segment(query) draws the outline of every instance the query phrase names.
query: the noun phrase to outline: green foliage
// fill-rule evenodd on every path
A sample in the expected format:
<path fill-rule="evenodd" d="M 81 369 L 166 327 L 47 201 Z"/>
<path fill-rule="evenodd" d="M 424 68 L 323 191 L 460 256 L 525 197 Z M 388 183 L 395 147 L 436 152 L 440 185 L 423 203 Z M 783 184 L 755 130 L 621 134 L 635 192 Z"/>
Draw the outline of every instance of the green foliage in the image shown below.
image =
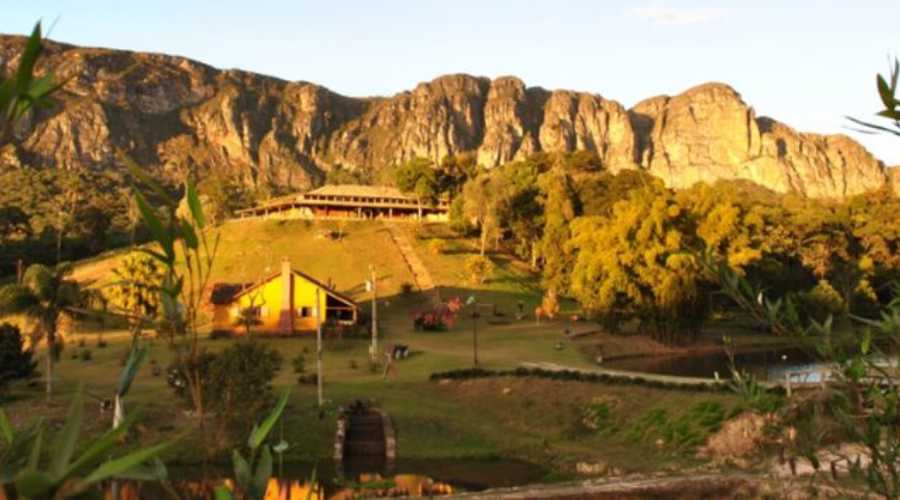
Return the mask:
<path fill-rule="evenodd" d="M 160 310 L 160 303 L 159 288 L 162 284 L 164 276 L 161 267 L 155 259 L 145 253 L 133 253 L 123 259 L 119 265 L 112 271 L 114 282 L 104 290 L 104 294 L 109 304 L 118 310 L 134 316 L 153 320 Z"/>
<path fill-rule="evenodd" d="M 349 169 L 338 166 L 327 172 L 325 179 L 325 184 L 330 185 L 373 185 L 372 170 L 363 168 Z"/>
<path fill-rule="evenodd" d="M 649 325 L 657 339 L 670 342 L 680 333 L 696 331 L 706 314 L 704 299 L 699 283 L 700 272 L 692 256 L 685 253 L 684 249 L 693 247 L 690 222 L 686 212 L 663 186 L 657 185 L 632 192 L 628 199 L 616 204 L 610 217 L 591 216 L 578 219 L 573 226 L 573 235 L 570 245 L 577 255 L 571 276 L 573 294 L 588 311 L 601 316 L 614 314 L 627 318 L 637 318 Z"/>
<path fill-rule="evenodd" d="M 9 383 L 16 380 L 29 379 L 35 375 L 36 363 L 33 359 L 33 350 L 25 349 L 23 339 L 18 327 L 3 322 L 0 326 L 0 395 Z"/>
<path fill-rule="evenodd" d="M 206 410 L 218 412 L 226 425 L 240 427 L 252 422 L 262 409 L 270 403 L 272 398 L 272 381 L 281 368 L 282 358 L 279 352 L 266 344 L 250 339 L 241 339 L 233 343 L 220 353 L 203 352 L 192 365 L 188 358 L 169 367 L 168 383 L 174 389 L 175 393 L 187 401 L 192 402 L 194 397 L 189 388 L 189 377 L 196 377 L 203 391 L 203 399 Z"/>
<path fill-rule="evenodd" d="M 807 292 L 800 294 L 800 300 L 807 314 L 816 321 L 821 322 L 825 321 L 830 317 L 845 314 L 847 311 L 847 306 L 842 297 L 827 280 L 820 280 L 816 286 Z"/>
<path fill-rule="evenodd" d="M 11 488 L 16 497 L 36 500 L 45 499 L 84 498 L 95 484 L 111 479 L 139 477 L 152 480 L 163 480 L 166 476 L 166 469 L 156 457 L 169 446 L 165 443 L 125 453 L 119 452 L 121 439 L 125 436 L 133 421 L 126 420 L 120 427 L 109 431 L 85 444 L 80 455 L 75 454 L 83 420 L 83 391 L 79 388 L 72 400 L 64 425 L 54 438 L 48 440 L 50 447 L 45 446 L 45 437 L 49 427 L 41 420 L 20 432 L 13 430 L 5 414 L 0 408 L 0 437 L 3 444 L 0 453 L 0 486 Z"/>
<path fill-rule="evenodd" d="M 447 249 L 447 244 L 446 240 L 435 238 L 430 239 L 427 245 L 429 252 L 435 255 L 439 255 L 445 253 Z"/>
<path fill-rule="evenodd" d="M 239 498 L 245 498 L 249 500 L 262 500 L 265 496 L 267 486 L 272 473 L 272 467 L 273 463 L 272 452 L 281 453 L 287 448 L 287 444 L 283 441 L 274 446 L 264 444 L 275 424 L 281 417 L 290 395 L 290 389 L 284 391 L 273 409 L 260 425 L 254 427 L 248 440 L 249 455 L 245 457 L 238 449 L 233 450 L 232 457 L 236 490 Z M 235 498 L 236 494 L 221 486 L 215 493 L 216 498 L 224 500 Z M 315 473 L 310 483 L 315 484 Z"/>
<path fill-rule="evenodd" d="M 40 56 L 43 51 L 41 23 L 37 22 L 19 57 L 19 63 L 15 72 L 8 76 L 0 74 L 0 149 L 13 139 L 15 125 L 22 119 L 29 110 L 36 107 L 47 107 L 50 103 L 49 97 L 58 90 L 64 82 L 60 83 L 56 82 L 52 73 L 48 71 L 43 77 L 35 78 L 34 71 Z"/>
<path fill-rule="evenodd" d="M 494 265 L 490 258 L 480 255 L 474 255 L 466 258 L 464 265 L 466 274 L 468 275 L 471 282 L 476 285 L 482 285 L 489 279 L 494 270 Z"/>
<path fill-rule="evenodd" d="M 52 395 L 52 370 L 54 358 L 58 359 L 62 345 L 59 341 L 57 334 L 61 315 L 79 305 L 81 301 L 81 287 L 74 281 L 67 279 L 72 267 L 64 262 L 52 268 L 37 264 L 28 267 L 23 276 L 23 284 L 11 284 L 0 287 L 0 314 L 22 314 L 37 321 L 39 326 L 39 333 L 48 346 L 49 354 L 46 358 L 47 368 L 45 375 L 48 400 Z"/>
<path fill-rule="evenodd" d="M 876 75 L 876 86 L 878 95 L 885 109 L 878 112 L 877 116 L 889 120 L 890 125 L 886 126 L 876 123 L 869 122 L 850 117 L 847 117 L 850 121 L 857 125 L 864 127 L 860 132 L 869 133 L 887 133 L 900 137 L 900 99 L 897 94 L 898 86 L 898 78 L 900 78 L 900 59 L 895 58 L 894 63 L 887 77 L 880 74 Z"/>
<path fill-rule="evenodd" d="M 438 181 L 438 174 L 431 161 L 423 158 L 415 158 L 396 167 L 394 173 L 396 185 L 401 191 L 412 194 L 418 199 L 420 204 L 435 204 L 440 193 L 440 187 Z"/>
<path fill-rule="evenodd" d="M 203 211 L 210 225 L 220 224 L 232 216 L 236 210 L 247 208 L 255 204 L 255 197 L 239 179 L 209 172 L 197 185 L 197 192 L 202 204 Z"/>

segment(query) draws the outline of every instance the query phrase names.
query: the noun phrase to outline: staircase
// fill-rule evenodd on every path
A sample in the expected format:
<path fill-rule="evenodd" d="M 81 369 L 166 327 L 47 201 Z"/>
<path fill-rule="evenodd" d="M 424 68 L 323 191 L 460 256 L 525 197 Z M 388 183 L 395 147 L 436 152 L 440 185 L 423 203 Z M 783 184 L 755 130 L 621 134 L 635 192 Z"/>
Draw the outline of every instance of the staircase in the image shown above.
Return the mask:
<path fill-rule="evenodd" d="M 386 221 L 385 225 L 389 233 L 391 238 L 407 266 L 413 278 L 415 286 L 433 302 L 436 306 L 441 303 L 441 299 L 430 273 L 427 268 L 421 260 L 410 242 L 408 237 L 404 230 L 392 221 Z"/>

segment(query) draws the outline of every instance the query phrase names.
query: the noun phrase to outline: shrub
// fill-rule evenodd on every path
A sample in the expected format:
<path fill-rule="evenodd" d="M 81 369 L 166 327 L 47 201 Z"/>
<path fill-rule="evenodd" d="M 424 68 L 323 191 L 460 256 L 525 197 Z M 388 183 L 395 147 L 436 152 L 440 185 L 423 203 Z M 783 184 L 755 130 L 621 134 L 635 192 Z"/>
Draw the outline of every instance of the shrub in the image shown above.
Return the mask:
<path fill-rule="evenodd" d="M 494 264 L 488 257 L 479 255 L 474 255 L 467 258 L 464 263 L 465 270 L 470 280 L 473 284 L 480 285 L 488 281 L 494 269 Z"/>
<path fill-rule="evenodd" d="M 3 322 L 0 326 L 0 393 L 6 385 L 14 380 L 31 378 L 35 375 L 36 363 L 33 359 L 33 351 L 24 347 L 24 342 L 18 327 Z"/>
<path fill-rule="evenodd" d="M 348 363 L 348 368 L 352 370 L 356 370 L 359 368 L 358 364 L 355 359 L 350 359 Z"/>
<path fill-rule="evenodd" d="M 82 361 L 87 362 L 92 360 L 92 351 L 88 349 L 85 349 L 80 352 L 79 357 Z"/>
<path fill-rule="evenodd" d="M 292 365 L 293 371 L 298 377 L 298 383 L 302 384 L 305 377 L 306 371 L 306 359 L 303 354 L 299 354 L 299 355 L 292 359 Z"/>
<path fill-rule="evenodd" d="M 414 285 L 412 283 L 408 282 L 403 282 L 401 285 L 401 293 L 404 295 L 408 295 L 412 293 L 414 289 Z"/>
<path fill-rule="evenodd" d="M 429 252 L 435 255 L 439 255 L 446 252 L 447 245 L 445 240 L 440 239 L 436 238 L 432 238 L 427 244 Z"/>
<path fill-rule="evenodd" d="M 250 427 L 259 412 L 268 407 L 273 399 L 271 383 L 282 365 L 282 355 L 276 350 L 263 343 L 250 340 L 240 340 L 215 357 L 210 367 L 210 378 L 205 387 L 208 392 L 207 405 L 220 410 L 226 420 L 233 423 L 242 423 Z"/>
<path fill-rule="evenodd" d="M 801 299 L 804 309 L 811 318 L 822 323 L 829 315 L 836 316 L 843 314 L 847 311 L 847 305 L 838 291 L 826 280 L 820 280 L 815 287 L 801 295 Z"/>
<path fill-rule="evenodd" d="M 197 372 L 202 382 L 203 398 L 205 409 L 219 413 L 226 424 L 249 428 L 261 410 L 265 409 L 273 399 L 271 383 L 281 366 L 282 358 L 279 352 L 265 344 L 250 339 L 246 340 L 241 339 L 217 355 L 205 351 L 199 355 L 195 364 L 191 366 L 188 361 L 170 366 L 167 377 L 167 381 L 177 394 L 187 402 L 192 402 L 188 388 L 188 373 Z"/>

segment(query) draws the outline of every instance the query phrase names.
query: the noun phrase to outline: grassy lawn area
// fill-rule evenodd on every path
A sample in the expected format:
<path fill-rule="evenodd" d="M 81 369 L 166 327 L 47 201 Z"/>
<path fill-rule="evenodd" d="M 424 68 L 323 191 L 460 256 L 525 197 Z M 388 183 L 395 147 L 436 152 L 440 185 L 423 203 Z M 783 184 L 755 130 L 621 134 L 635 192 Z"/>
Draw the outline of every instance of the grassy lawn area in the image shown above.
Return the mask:
<path fill-rule="evenodd" d="M 408 344 L 413 355 L 397 363 L 397 376 L 384 381 L 381 372 L 369 370 L 367 339 L 326 339 L 324 355 L 325 413 L 315 407 L 315 386 L 297 384 L 289 360 L 304 353 L 308 373 L 314 370 L 315 339 L 310 337 L 260 338 L 280 351 L 285 362 L 273 385 L 277 387 L 295 386 L 285 421 L 285 437 L 292 445 L 287 458 L 296 461 L 327 460 L 332 455 L 336 408 L 358 398 L 370 399 L 394 418 L 400 458 L 518 458 L 570 472 L 577 461 L 602 461 L 626 471 L 649 471 L 669 464 L 694 465 L 693 448 L 738 404 L 735 396 L 656 389 L 640 386 L 507 378 L 454 381 L 428 381 L 432 373 L 472 366 L 472 319 L 461 314 L 455 325 L 443 332 L 413 331 L 411 315 L 427 306 L 427 298 L 416 293 L 401 294 L 401 285 L 413 279 L 380 223 L 349 223 L 343 240 L 320 238 L 321 231 L 334 229 L 334 224 L 302 221 L 239 221 L 223 225 L 221 248 L 213 276 L 224 281 L 251 281 L 275 268 L 282 257 L 290 258 L 295 267 L 324 280 L 331 278 L 339 289 L 361 301 L 367 299 L 363 285 L 370 261 L 378 268 L 381 294 L 380 307 L 382 342 Z M 495 257 L 496 273 L 483 287 L 469 285 L 460 269 L 474 242 L 453 238 L 446 253 L 432 254 L 426 247 L 428 239 L 445 235 L 441 226 L 404 227 L 444 297 L 476 295 L 480 304 L 495 304 L 504 315 L 479 319 L 479 361 L 485 369 L 512 369 L 527 361 L 544 361 L 577 367 L 593 367 L 592 358 L 583 351 L 582 340 L 568 340 L 562 332 L 573 325 L 563 319 L 537 324 L 533 319 L 514 320 L 518 302 L 524 302 L 527 312 L 541 300 L 536 277 L 521 263 L 507 257 Z M 17 426 L 38 414 L 59 420 L 74 389 L 82 382 L 89 396 L 111 397 L 129 340 L 125 331 L 105 331 L 106 348 L 98 348 L 96 332 L 71 336 L 57 370 L 58 390 L 52 405 L 44 403 L 41 386 L 17 387 L 3 405 Z M 166 368 L 174 355 L 162 340 L 152 342 L 151 361 L 143 366 L 126 402 L 129 411 L 140 409 L 143 416 L 136 435 L 143 442 L 175 436 L 196 423 L 184 414 L 187 405 L 174 397 L 163 376 L 153 376 L 153 367 Z M 179 461 L 199 461 L 205 445 L 195 432 L 182 438 L 172 456 Z M 114 262 L 95 259 L 78 272 L 101 283 Z M 88 420 L 95 431 L 108 427 L 112 415 L 100 412 L 96 399 L 89 397 Z M 598 333 L 589 340 L 627 349 L 628 338 Z M 221 350 L 234 340 L 203 338 L 203 348 Z M 71 358 L 85 349 L 91 350 L 91 361 Z M 564 310 L 574 310 L 574 304 L 564 304 Z M 634 341 L 637 351 L 646 348 Z"/>

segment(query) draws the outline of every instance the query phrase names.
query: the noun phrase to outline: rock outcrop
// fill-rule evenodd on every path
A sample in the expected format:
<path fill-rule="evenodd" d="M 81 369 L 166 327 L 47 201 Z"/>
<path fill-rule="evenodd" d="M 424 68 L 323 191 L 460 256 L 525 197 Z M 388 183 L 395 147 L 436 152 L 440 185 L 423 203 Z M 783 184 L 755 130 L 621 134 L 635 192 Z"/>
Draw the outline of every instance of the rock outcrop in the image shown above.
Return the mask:
<path fill-rule="evenodd" d="M 70 79 L 58 97 L 59 105 L 36 113 L 20 127 L 18 144 L 0 153 L 2 164 L 73 168 L 116 168 L 116 150 L 125 150 L 139 162 L 171 178 L 180 178 L 188 168 L 230 174 L 249 184 L 273 184 L 289 190 L 317 184 L 331 168 L 380 169 L 417 156 L 438 160 L 445 156 L 466 151 L 474 152 L 480 164 L 490 167 L 537 152 L 588 150 L 595 152 L 609 169 L 644 168 L 676 188 L 723 179 L 747 179 L 779 192 L 795 191 L 813 197 L 843 197 L 882 187 L 888 179 L 884 165 L 851 138 L 800 133 L 769 118 L 758 117 L 728 85 L 708 83 L 674 96 L 653 97 L 629 109 L 595 94 L 528 87 L 516 77 L 490 79 L 451 74 L 417 86 L 414 90 L 383 98 L 349 98 L 308 82 L 291 82 L 235 70 L 221 70 L 181 57 L 71 46 L 48 41 L 47 54 L 40 65 Z M 14 67 L 24 38 L 0 35 L 0 71 Z"/>

